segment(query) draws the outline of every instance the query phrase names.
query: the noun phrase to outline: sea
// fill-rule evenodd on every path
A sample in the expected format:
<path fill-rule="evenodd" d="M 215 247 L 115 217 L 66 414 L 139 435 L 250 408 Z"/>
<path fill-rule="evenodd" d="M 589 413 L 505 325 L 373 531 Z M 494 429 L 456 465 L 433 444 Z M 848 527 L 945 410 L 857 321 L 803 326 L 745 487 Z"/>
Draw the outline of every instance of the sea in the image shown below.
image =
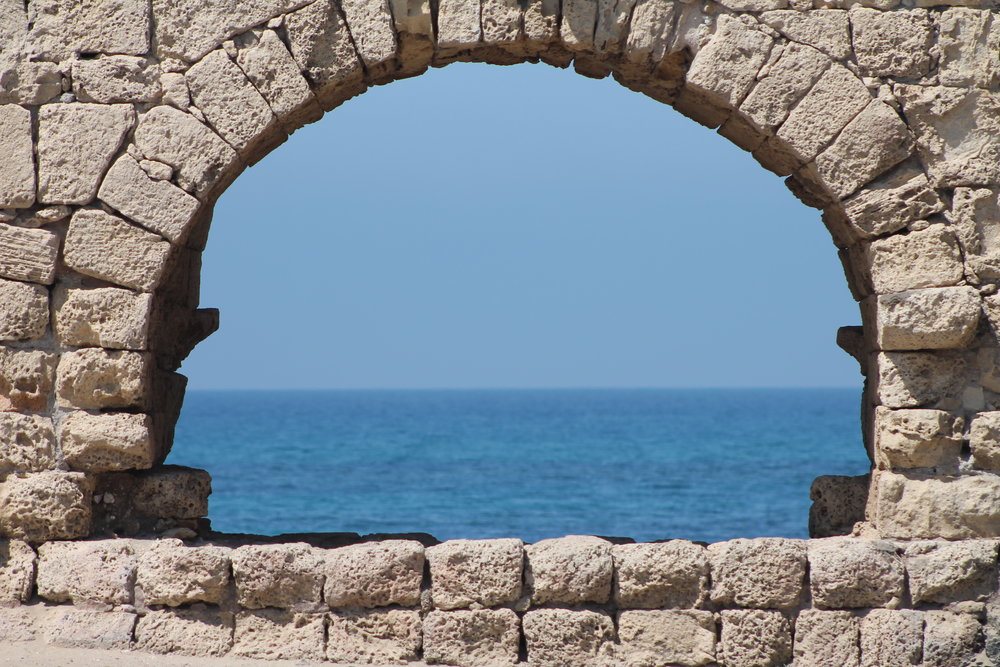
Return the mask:
<path fill-rule="evenodd" d="M 529 542 L 571 534 L 589 534 L 647 541 L 680 538 L 710 542 L 740 537 L 807 537 L 810 482 L 823 474 L 858 475 L 869 470 L 859 425 L 860 389 L 556 389 L 544 390 L 188 391 L 169 463 L 207 469 L 214 479 L 209 514 L 214 531 L 271 535 L 306 532 L 428 533 L 439 539 L 517 537 Z"/>

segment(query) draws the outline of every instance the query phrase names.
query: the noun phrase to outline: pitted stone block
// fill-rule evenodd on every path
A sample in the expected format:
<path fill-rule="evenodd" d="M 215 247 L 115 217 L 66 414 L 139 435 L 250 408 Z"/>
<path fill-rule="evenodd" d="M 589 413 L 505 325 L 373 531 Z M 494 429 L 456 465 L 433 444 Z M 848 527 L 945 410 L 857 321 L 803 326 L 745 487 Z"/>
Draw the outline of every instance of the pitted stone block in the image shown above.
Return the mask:
<path fill-rule="evenodd" d="M 958 393 L 968 361 L 959 351 L 938 351 L 934 352 L 883 352 L 874 357 L 878 400 L 888 408 L 934 407 L 949 399 L 954 399 Z"/>
<path fill-rule="evenodd" d="M 520 618 L 510 609 L 432 611 L 425 616 L 423 624 L 424 659 L 428 662 L 470 667 L 483 664 L 496 665 L 512 665 L 518 658 Z"/>
<path fill-rule="evenodd" d="M 708 552 L 711 568 L 712 591 L 711 600 L 718 604 L 752 608 L 775 609 L 793 608 L 798 605 L 805 587 L 806 575 L 806 541 L 779 538 L 741 539 L 709 545 Z"/>
<path fill-rule="evenodd" d="M 676 664 L 691 667 L 716 663 L 716 624 L 713 612 L 691 610 L 677 611 L 641 610 L 620 612 L 618 618 L 618 632 L 621 645 L 621 652 L 627 664 L 664 666 Z"/>
<path fill-rule="evenodd" d="M 230 548 L 211 546 L 188 547 L 178 540 L 160 540 L 140 555 L 137 574 L 137 582 L 146 605 L 167 605 L 172 607 L 199 602 L 218 604 L 222 602 L 230 579 Z"/>
<path fill-rule="evenodd" d="M 568 665 L 593 666 L 610 664 L 613 660 L 616 635 L 614 620 L 607 613 L 588 610 L 568 609 L 538 609 L 528 611 L 521 620 L 527 648 L 527 661 L 533 665 Z"/>
<path fill-rule="evenodd" d="M 137 617 L 134 613 L 114 611 L 96 611 L 64 606 L 52 607 L 41 631 L 46 642 L 60 647 L 125 651 L 132 649 L 132 639 Z"/>
<path fill-rule="evenodd" d="M 766 61 L 773 45 L 773 39 L 763 32 L 734 17 L 721 15 L 718 20 L 715 34 L 710 42 L 699 51 L 692 62 L 687 75 L 687 84 L 714 101 L 727 107 L 739 107 L 755 82 L 758 73 Z"/>
<path fill-rule="evenodd" d="M 385 610 L 373 610 L 353 613 L 335 612 L 329 616 L 328 638 L 326 653 L 326 659 L 340 663 L 392 664 L 417 661 L 422 642 L 422 621 L 419 612 L 415 610 L 389 609 Z"/>
<path fill-rule="evenodd" d="M 910 350 L 960 348 L 968 346 L 975 335 L 983 306 L 978 291 L 971 287 L 944 287 L 938 288 L 910 290 L 895 294 L 882 295 L 877 298 L 877 333 L 879 347 L 884 350 Z"/>
<path fill-rule="evenodd" d="M 521 596 L 524 555 L 523 543 L 518 539 L 494 539 L 490 540 L 451 540 L 427 549 L 426 556 L 430 566 L 433 605 L 439 609 L 453 609 L 467 607 L 490 607 L 513 602 Z"/>
<path fill-rule="evenodd" d="M 921 9 L 885 11 L 864 7 L 853 7 L 850 12 L 853 47 L 863 74 L 867 76 L 879 76 L 909 78 L 916 78 L 929 74 L 932 60 L 930 53 L 934 35 L 930 12 Z"/>
<path fill-rule="evenodd" d="M 234 643 L 230 655 L 259 659 L 306 660 L 322 661 L 324 657 L 325 627 L 324 616 L 320 614 L 307 614 L 275 609 L 261 609 L 257 611 L 241 612 L 236 617 Z"/>
<path fill-rule="evenodd" d="M 709 565 L 707 552 L 703 546 L 681 540 L 672 540 L 664 543 L 645 543 L 614 545 L 612 549 L 615 570 L 614 587 L 614 599 L 619 609 L 640 608 L 697 608 L 708 598 Z"/>
<path fill-rule="evenodd" d="M 73 91 L 79 101 L 107 104 L 118 103 L 139 103 L 156 101 L 161 95 L 160 77 L 161 73 L 159 66 L 144 58 L 124 55 L 113 55 L 93 60 L 75 60 L 72 64 Z"/>
<path fill-rule="evenodd" d="M 996 589 L 997 542 L 990 540 L 964 540 L 956 542 L 937 541 L 910 543 L 904 551 L 911 595 L 914 603 L 928 602 L 942 604 L 964 600 L 982 600 Z"/>
<path fill-rule="evenodd" d="M 928 538 L 962 539 L 1000 535 L 1000 510 L 993 501 L 1000 492 L 1000 477 L 990 474 L 970 476 L 943 476 L 937 477 L 913 474 L 902 475 L 889 472 L 878 472 L 873 479 L 875 493 L 871 502 L 874 521 L 883 537 L 903 539 Z"/>
<path fill-rule="evenodd" d="M 342 547 L 323 552 L 326 576 L 324 591 L 325 602 L 332 608 L 357 607 L 379 607 L 397 604 L 403 606 L 413 606 L 419 603 L 424 566 L 424 548 L 419 542 L 404 540 L 384 540 Z"/>
<path fill-rule="evenodd" d="M 0 535 L 21 539 L 35 544 L 60 539 L 74 539 L 87 536 L 91 528 L 93 497 L 93 480 L 82 473 L 70 473 L 58 471 L 47 471 L 31 474 L 9 474 L 0 486 Z"/>
<path fill-rule="evenodd" d="M 868 184 L 858 192 L 842 202 L 844 214 L 853 228 L 866 238 L 899 231 L 912 222 L 923 219 L 944 209 L 944 205 L 936 191 L 931 188 L 925 173 L 908 161 L 888 174 Z"/>
<path fill-rule="evenodd" d="M 185 238 L 200 206 L 197 199 L 168 181 L 151 178 L 133 157 L 126 154 L 119 158 L 109 171 L 98 193 L 100 199 L 130 219 L 171 241 L 178 242 Z"/>
<path fill-rule="evenodd" d="M 935 224 L 922 231 L 916 231 L 903 235 L 896 235 L 873 241 L 870 246 L 871 278 L 876 291 L 880 294 L 895 293 L 918 288 L 950 286 L 959 282 L 963 277 L 963 269 L 957 241 L 953 232 L 943 225 Z"/>
<path fill-rule="evenodd" d="M 792 661 L 792 626 L 788 618 L 782 612 L 762 610 L 724 610 L 720 612 L 721 626 L 720 642 L 718 648 L 718 659 L 728 667 L 749 667 L 786 665 Z"/>
<path fill-rule="evenodd" d="M 942 84 L 952 86 L 975 86 L 987 88 L 995 86 L 1000 72 L 1000 26 L 992 19 L 990 10 L 961 7 L 953 7 L 944 10 L 937 16 L 938 46 L 940 50 L 939 79 Z"/>
<path fill-rule="evenodd" d="M 920 612 L 904 610 L 873 609 L 860 620 L 861 667 L 908 667 L 921 664 L 923 637 L 923 618 Z"/>
<path fill-rule="evenodd" d="M 189 608 L 149 611 L 139 619 L 135 629 L 135 649 L 154 653 L 200 656 L 223 656 L 233 647 L 234 619 L 233 613 L 202 605 L 197 605 Z"/>
<path fill-rule="evenodd" d="M 240 47 L 236 62 L 265 99 L 288 133 L 305 124 L 319 120 L 323 112 L 298 66 L 280 38 L 274 31 L 266 30 L 259 34 L 249 33 L 238 42 Z"/>
<path fill-rule="evenodd" d="M 904 591 L 905 569 L 896 549 L 892 544 L 879 540 L 864 540 L 836 537 L 810 541 L 808 551 L 810 571 L 809 577 L 813 603 L 816 607 L 836 609 L 880 607 L 897 608 Z"/>
<path fill-rule="evenodd" d="M 53 602 L 87 603 L 112 606 L 132 603 L 137 563 L 132 547 L 127 540 L 103 540 L 94 542 L 48 542 L 39 547 L 39 557 L 37 582 L 39 596 Z"/>
<path fill-rule="evenodd" d="M 60 359 L 57 371 L 57 393 L 59 406 L 83 409 L 118 409 L 140 407 L 145 405 L 150 383 L 151 361 L 147 354 L 129 351 L 110 351 L 99 348 L 86 348 L 71 352 L 64 353 Z"/>
<path fill-rule="evenodd" d="M 369 0 L 342 0 L 340 4 L 359 55 L 365 67 L 369 78 L 374 81 L 391 80 L 391 76 L 396 68 L 397 40 L 388 0 L 380 0 L 373 2 Z"/>
<path fill-rule="evenodd" d="M 59 237 L 50 231 L 39 229 L 27 229 L 0 223 L 0 276 L 48 285 L 54 281 L 59 247 Z"/>
<path fill-rule="evenodd" d="M 946 611 L 929 611 L 924 613 L 925 624 L 924 631 L 923 667 L 952 667 L 956 665 L 974 665 L 975 657 L 983 648 L 985 638 L 982 625 L 976 617 L 970 614 L 953 613 Z"/>
<path fill-rule="evenodd" d="M 170 244 L 157 235 L 141 229 L 117 217 L 99 210 L 84 209 L 77 212 L 71 221 L 64 248 L 64 262 L 71 268 L 83 274 L 149 293 L 158 286 L 170 251 Z"/>
<path fill-rule="evenodd" d="M 0 341 L 28 340 L 38 338 L 44 335 L 49 322 L 49 311 L 48 290 L 40 285 L 0 279 Z"/>
<path fill-rule="evenodd" d="M 55 433 L 51 418 L 7 412 L 0 412 L 0 475 L 10 472 L 37 472 L 54 468 L 56 463 L 56 446 Z"/>
<path fill-rule="evenodd" d="M 337 6 L 329 0 L 318 0 L 286 16 L 285 28 L 291 52 L 313 87 L 313 91 L 324 110 L 331 110 L 346 100 L 364 91 L 363 67 L 354 47 L 346 23 Z M 438 28 L 443 33 L 447 2 L 440 2 Z M 439 32 L 439 47 L 443 38 Z"/>
<path fill-rule="evenodd" d="M 23 411 L 42 412 L 47 410 L 50 396 L 53 390 L 58 354 L 42 351 L 14 349 L 0 345 L 0 411 L 19 410 Z"/>
<path fill-rule="evenodd" d="M 92 0 L 85 2 L 74 0 L 39 0 L 28 5 L 30 29 L 26 42 L 27 53 L 41 60 L 63 60 L 82 53 L 98 53 L 142 55 L 149 51 L 150 12 L 148 3 L 142 0 Z"/>
<path fill-rule="evenodd" d="M 23 642 L 35 640 L 39 632 L 38 614 L 36 609 L 26 606 L 17 606 L 13 607 L 0 607 L 0 640 L 7 642 Z"/>
<path fill-rule="evenodd" d="M 437 33 L 437 50 L 439 58 L 442 53 L 448 55 L 473 48 L 482 41 L 482 34 L 479 3 L 462 2 L 462 0 L 440 0 L 438 9 Z"/>
<path fill-rule="evenodd" d="M 976 468 L 988 470 L 1000 470 L 1000 411 L 989 411 L 977 414 L 972 420 L 969 437 L 970 446 L 973 457 L 973 463 Z"/>
<path fill-rule="evenodd" d="M 321 610 L 324 562 L 316 550 L 304 543 L 287 544 L 243 546 L 233 550 L 231 557 L 238 602 L 245 609 L 258 609 L 273 607 L 303 611 Z M 241 641 L 237 630 L 237 645 Z M 258 622 L 249 620 L 251 626 Z"/>
<path fill-rule="evenodd" d="M 946 411 L 923 409 L 905 409 L 893 410 L 880 405 L 875 411 L 875 439 L 876 461 L 882 468 L 927 468 L 939 466 L 956 466 L 962 447 L 962 431 L 964 420 Z"/>
<path fill-rule="evenodd" d="M 18 540 L 12 540 L 0 539 L 0 607 L 10 605 L 18 605 L 26 602 L 31 598 L 34 584 L 37 560 L 35 551 L 25 542 Z M 0 640 L 4 640 L 3 623 L 0 619 Z"/>
<path fill-rule="evenodd" d="M 799 613 L 795 626 L 794 651 L 794 664 L 799 667 L 860 667 L 859 635 L 860 631 L 859 619 L 848 611 L 826 611 L 807 609 Z"/>
<path fill-rule="evenodd" d="M 851 55 L 850 29 L 847 11 L 832 9 L 820 9 L 808 11 L 801 11 L 790 9 L 764 11 L 759 17 L 763 22 L 793 42 L 808 45 L 824 53 L 835 60 L 844 60 Z"/>
<path fill-rule="evenodd" d="M 532 604 L 556 603 L 575 604 L 586 602 L 604 603 L 610 599 L 613 570 L 611 543 L 600 538 L 588 536 L 571 536 L 563 538 L 549 539 L 526 546 L 527 563 L 525 579 L 532 596 Z"/>
<path fill-rule="evenodd" d="M 130 290 L 109 287 L 92 289 L 70 289 L 56 292 L 54 327 L 56 335 L 61 344 L 69 346 L 96 346 L 113 349 L 142 350 L 147 349 L 153 295 L 146 293 L 137 293 Z"/>
<path fill-rule="evenodd" d="M 91 414 L 81 411 L 75 411 L 68 414 L 59 422 L 59 441 L 64 459 L 71 469 L 89 472 L 104 472 L 108 471 L 151 468 L 155 463 L 156 451 L 151 416 L 142 414 L 122 413 Z"/>
<path fill-rule="evenodd" d="M 0 208 L 21 208 L 31 206 L 35 200 L 35 176 L 31 118 L 30 110 L 11 104 L 1 104 L 0 109 L 0 149 L 7 157 L 0 169 Z"/>

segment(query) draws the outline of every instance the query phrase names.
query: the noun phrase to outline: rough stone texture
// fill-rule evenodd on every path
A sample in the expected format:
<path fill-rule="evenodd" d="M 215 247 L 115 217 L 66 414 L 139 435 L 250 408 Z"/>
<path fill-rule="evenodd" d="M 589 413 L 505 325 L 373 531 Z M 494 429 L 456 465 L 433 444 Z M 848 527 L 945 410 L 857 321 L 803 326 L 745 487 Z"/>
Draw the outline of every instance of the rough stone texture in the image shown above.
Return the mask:
<path fill-rule="evenodd" d="M 53 468 L 56 462 L 56 443 L 52 420 L 46 417 L 5 412 L 0 415 L 0 474 L 11 472 L 36 472 Z"/>
<path fill-rule="evenodd" d="M 23 541 L 15 540 L 0 540 L 0 607 L 8 605 L 16 605 L 26 602 L 31 598 L 36 568 L 36 555 L 33 549 Z M 3 638 L 2 621 L 0 621 L 0 638 Z"/>
<path fill-rule="evenodd" d="M 171 245 L 158 236 L 132 225 L 117 217 L 98 210 L 85 210 L 74 213 L 67 236 L 64 253 L 64 260 L 68 266 L 83 274 L 106 280 L 113 283 L 143 291 L 152 291 L 159 283 Z"/>
<path fill-rule="evenodd" d="M 532 597 L 532 604 L 539 605 L 545 603 L 563 603 L 570 604 L 586 602 L 605 603 L 610 598 L 613 575 L 611 544 L 599 538 L 587 536 L 571 536 L 545 540 L 526 546 L 527 562 L 525 580 Z"/>
<path fill-rule="evenodd" d="M 914 603 L 926 602 L 944 604 L 965 600 L 983 599 L 996 589 L 995 572 L 998 547 L 997 542 L 984 540 L 970 540 L 958 542 L 915 542 L 908 545 L 904 552 L 911 596 Z"/>
<path fill-rule="evenodd" d="M 954 398 L 966 367 L 966 360 L 959 353 L 935 352 L 887 352 L 876 355 L 874 361 L 875 378 L 879 402 L 890 408 L 933 407 L 944 403 L 944 399 Z"/>
<path fill-rule="evenodd" d="M 990 470 L 1000 470 L 1000 412 L 994 411 L 978 413 L 972 420 L 969 435 L 969 441 L 973 459 L 973 463 L 976 468 Z"/>
<path fill-rule="evenodd" d="M 27 105 L 38 105 L 54 101 L 62 91 L 64 66 L 50 62 L 26 62 L 22 60 L 13 65 L 8 64 L 4 69 L 0 69 L 0 104 L 9 103 Z"/>
<path fill-rule="evenodd" d="M 352 607 L 379 607 L 391 605 L 412 606 L 419 602 L 424 568 L 424 548 L 419 542 L 403 540 L 385 540 L 332 549 L 324 552 L 326 580 L 323 589 L 324 599 L 331 608 Z"/>
<path fill-rule="evenodd" d="M 925 623 L 924 642 L 924 658 L 923 667 L 952 667 L 958 665 L 973 665 L 976 654 L 982 650 L 984 641 L 983 629 L 978 619 L 969 614 L 953 613 L 946 611 L 929 611 L 924 614 Z"/>
<path fill-rule="evenodd" d="M 740 106 L 740 110 L 761 130 L 772 130 L 785 121 L 791 111 L 804 95 L 830 65 L 830 60 L 825 55 L 813 48 L 799 44 L 789 44 L 781 49 L 775 61 L 761 76 Z"/>
<path fill-rule="evenodd" d="M 138 0 L 91 0 L 83 3 L 78 0 L 36 0 L 28 5 L 28 18 L 31 29 L 27 37 L 27 53 L 41 60 L 63 60 L 82 53 L 95 53 L 144 55 L 149 49 L 150 16 L 148 3 Z"/>
<path fill-rule="evenodd" d="M 0 346 L 0 411 L 17 410 L 35 412 L 42 412 L 46 410 L 50 394 L 53 389 L 58 355 L 50 352 L 14 349 Z"/>
<path fill-rule="evenodd" d="M 878 179 L 844 201 L 843 206 L 845 216 L 854 229 L 864 237 L 871 237 L 899 231 L 914 221 L 919 220 L 942 210 L 944 205 L 937 193 L 931 188 L 925 172 L 909 163 L 905 164 Z"/>
<path fill-rule="evenodd" d="M 942 11 L 938 17 L 938 46 L 940 50 L 939 79 L 942 84 L 952 86 L 995 87 L 1000 70 L 1000 26 L 991 17 L 990 12 L 962 7 L 954 7 Z"/>
<path fill-rule="evenodd" d="M 879 405 L 875 413 L 875 439 L 876 461 L 881 468 L 930 468 L 938 466 L 956 466 L 962 448 L 962 420 L 947 412 L 939 410 L 917 409 L 893 410 Z"/>
<path fill-rule="evenodd" d="M 233 647 L 234 619 L 232 613 L 199 605 L 189 608 L 150 611 L 139 619 L 135 629 L 136 649 L 153 653 L 204 656 L 223 656 Z"/>
<path fill-rule="evenodd" d="M 851 54 L 850 31 L 848 12 L 832 9 L 821 9 L 813 11 L 781 10 L 765 11 L 759 17 L 765 24 L 774 29 L 791 41 L 810 45 L 836 60 L 845 60 Z"/>
<path fill-rule="evenodd" d="M 708 596 L 709 563 L 704 546 L 681 540 L 673 540 L 665 543 L 645 543 L 614 545 L 612 549 L 615 570 L 614 585 L 614 601 L 620 609 L 692 608 L 701 606 Z"/>
<path fill-rule="evenodd" d="M 334 612 L 329 618 L 326 659 L 340 663 L 381 664 L 403 663 L 417 660 L 422 643 L 422 620 L 418 611 L 399 609 L 365 611 L 356 613 Z"/>
<path fill-rule="evenodd" d="M 41 337 L 45 332 L 49 322 L 48 299 L 48 292 L 43 286 L 0 279 L 0 341 L 27 340 Z"/>
<path fill-rule="evenodd" d="M 323 571 L 324 562 L 312 547 L 305 543 L 273 545 L 243 546 L 233 551 L 231 556 L 238 603 L 247 609 L 259 609 L 273 607 L 303 611 L 320 610 L 324 578 Z M 239 627 L 237 641 L 239 645 Z"/>
<path fill-rule="evenodd" d="M 996 535 L 1000 529 L 1000 511 L 993 500 L 1000 491 L 1000 477 L 988 475 L 953 477 L 933 477 L 921 475 L 903 475 L 887 472 L 880 472 L 875 476 L 874 485 L 875 496 L 871 502 L 874 520 L 883 536 L 902 539 L 929 538 L 961 539 Z"/>
<path fill-rule="evenodd" d="M 7 642 L 22 642 L 36 639 L 38 632 L 38 620 L 36 614 L 32 613 L 34 610 L 28 607 L 22 606 L 18 607 L 0 607 L 0 640 Z"/>
<path fill-rule="evenodd" d="M 849 612 L 843 611 L 824 611 L 807 609 L 800 613 L 796 622 L 794 644 L 794 664 L 798 667 L 860 667 L 859 645 L 859 619 Z"/>
<path fill-rule="evenodd" d="M 950 218 L 954 226 L 965 257 L 967 272 L 981 279 L 1000 279 L 1000 240 L 996 233 L 996 226 L 1000 219 L 1000 202 L 998 202 L 998 190 L 994 188 L 973 188 L 961 187 L 954 190 Z M 988 315 L 996 328 L 995 308 L 989 306 L 997 300 L 996 295 L 986 300 Z"/>
<path fill-rule="evenodd" d="M 716 627 L 714 615 L 706 611 L 668 611 L 642 610 L 621 612 L 618 617 L 618 632 L 621 645 L 621 652 L 627 664 L 655 667 L 670 665 L 680 665 L 686 667 L 693 667 L 715 663 L 716 639 Z"/>
<path fill-rule="evenodd" d="M 48 285 L 54 281 L 59 245 L 59 236 L 46 230 L 21 228 L 0 223 L 0 276 Z"/>
<path fill-rule="evenodd" d="M 274 609 L 263 609 L 253 612 L 241 612 L 237 615 L 234 638 L 234 644 L 230 655 L 268 659 L 301 660 L 322 660 L 324 656 L 324 616 L 319 614 L 306 614 Z"/>
<path fill-rule="evenodd" d="M 866 474 L 858 476 L 834 476 L 828 475 L 817 477 L 810 486 L 810 497 L 813 502 L 809 516 L 809 536 L 815 538 L 819 538 L 851 534 L 856 523 L 864 520 L 866 505 L 869 496 L 870 476 Z"/>
<path fill-rule="evenodd" d="M 808 549 L 810 586 L 814 606 L 835 609 L 880 607 L 897 608 L 904 593 L 905 569 L 895 547 L 890 543 L 879 540 L 863 540 L 837 537 L 810 541 Z"/>
<path fill-rule="evenodd" d="M 716 102 L 731 106 L 739 106 L 754 83 L 757 74 L 769 55 L 773 40 L 762 31 L 754 29 L 738 19 L 723 15 L 719 18 L 714 38 L 696 54 L 687 75 L 687 84 Z"/>
<path fill-rule="evenodd" d="M 318 0 L 288 15 L 285 26 L 292 55 L 313 86 L 313 91 L 324 110 L 329 110 L 364 90 L 363 69 L 352 42 L 346 23 L 336 6 L 329 0 Z M 439 48 L 444 46 L 444 34 L 448 2 L 440 2 L 438 23 L 439 35 Z"/>
<path fill-rule="evenodd" d="M 518 654 L 520 618 L 510 609 L 485 610 L 432 611 L 425 616 L 423 623 L 423 640 L 424 660 L 428 662 L 471 667 L 478 665 L 509 665 L 517 662 Z"/>
<path fill-rule="evenodd" d="M 587 610 L 553 609 L 530 610 L 523 616 L 522 625 L 527 648 L 527 661 L 533 665 L 607 665 L 612 659 L 616 634 L 613 619 L 606 613 Z"/>
<path fill-rule="evenodd" d="M 93 481 L 81 473 L 46 471 L 41 473 L 8 475 L 0 487 L 0 535 L 24 540 L 33 543 L 39 543 L 51 540 L 80 538 L 89 534 L 92 515 L 93 493 Z"/>
<path fill-rule="evenodd" d="M 266 101 L 285 129 L 289 133 L 302 125 L 319 120 L 323 113 L 306 80 L 300 72 L 299 67 L 277 34 L 269 29 L 258 34 L 250 33 L 241 41 L 237 59 L 237 63 Z"/>
<path fill-rule="evenodd" d="M 396 67 L 395 61 L 397 46 L 393 20 L 387 0 L 342 0 L 340 6 L 344 14 L 358 53 L 366 69 L 369 78 L 375 81 L 385 79 Z"/>
<path fill-rule="evenodd" d="M 728 667 L 776 667 L 790 663 L 792 656 L 792 627 L 787 616 L 778 611 L 754 610 L 724 610 L 720 613 L 721 627 L 720 642 L 718 646 L 718 655 L 720 662 Z"/>
<path fill-rule="evenodd" d="M 130 219 L 171 241 L 182 241 L 200 206 L 197 199 L 166 180 L 151 178 L 131 155 L 123 155 L 112 166 L 98 192 L 100 199 Z"/>
<path fill-rule="evenodd" d="M 0 109 L 0 151 L 8 157 L 0 168 L 0 208 L 19 208 L 31 206 L 35 200 L 35 176 L 31 121 L 30 111 L 14 104 L 1 104 Z"/>
<path fill-rule="evenodd" d="M 920 612 L 900 610 L 875 609 L 865 615 L 860 622 L 861 667 L 909 667 L 920 664 L 922 655 L 923 631 L 923 618 Z"/>
<path fill-rule="evenodd" d="M 886 12 L 864 7 L 854 7 L 850 12 L 853 47 L 863 74 L 867 76 L 889 76 L 905 78 L 916 78 L 927 74 L 930 70 L 933 29 L 929 11 L 920 9 Z"/>
<path fill-rule="evenodd" d="M 42 633 L 46 642 L 58 646 L 73 648 L 114 650 L 126 651 L 131 648 L 133 632 L 137 617 L 134 613 L 84 610 L 71 607 L 53 607 L 50 612 Z"/>
<path fill-rule="evenodd" d="M 161 96 L 160 67 L 144 58 L 118 55 L 91 60 L 73 60 L 72 69 L 73 91 L 79 101 L 107 104 L 153 102 Z"/>
<path fill-rule="evenodd" d="M 956 238 L 944 225 L 935 224 L 924 230 L 873 241 L 870 246 L 871 278 L 876 292 L 880 294 L 895 293 L 918 288 L 954 285 L 963 278 L 963 268 Z"/>
<path fill-rule="evenodd" d="M 189 547 L 177 540 L 160 540 L 140 555 L 136 582 L 147 605 L 167 605 L 172 607 L 198 602 L 218 604 L 222 602 L 230 579 L 230 548 L 207 546 Z"/>
<path fill-rule="evenodd" d="M 798 605 L 804 590 L 806 575 L 806 542 L 781 538 L 741 539 L 713 544 L 708 547 L 712 581 L 711 600 L 718 604 L 742 607 L 773 609 L 793 608 Z"/>
<path fill-rule="evenodd" d="M 148 331 L 153 295 L 115 288 L 97 288 L 93 289 L 70 289 L 56 293 L 54 326 L 56 337 L 63 346 L 97 346 L 114 349 L 145 350 L 148 344 Z"/>
<path fill-rule="evenodd" d="M 60 406 L 82 409 L 119 409 L 143 406 L 148 389 L 148 376 L 151 371 L 149 357 L 142 353 L 127 351 L 111 351 L 98 348 L 85 348 L 61 355 L 57 371 L 57 397 Z"/>
<path fill-rule="evenodd" d="M 905 350 L 959 348 L 969 345 L 976 332 L 982 307 L 978 291 L 971 287 L 946 287 L 943 288 L 911 290 L 899 293 L 879 296 L 877 302 L 877 332 L 879 348 L 886 350 Z"/>
<path fill-rule="evenodd" d="M 149 415 L 125 413 L 109 413 L 93 414 L 77 411 L 66 415 L 59 424 L 59 441 L 64 459 L 71 469 L 88 472 L 100 472 L 135 469 L 148 469 L 155 464 L 156 450 L 152 429 L 152 420 Z"/>
<path fill-rule="evenodd" d="M 38 552 L 39 556 L 37 582 L 39 596 L 53 602 L 91 603 L 112 606 L 132 603 L 137 562 L 131 545 L 126 541 L 103 540 L 95 542 L 49 542 L 40 546 Z"/>
<path fill-rule="evenodd" d="M 452 540 L 427 549 L 426 558 L 429 564 L 432 586 L 431 593 L 434 606 L 439 609 L 453 609 L 469 607 L 491 607 L 516 601 L 521 595 L 524 558 L 523 542 L 517 539 L 495 539 L 491 540 Z"/>

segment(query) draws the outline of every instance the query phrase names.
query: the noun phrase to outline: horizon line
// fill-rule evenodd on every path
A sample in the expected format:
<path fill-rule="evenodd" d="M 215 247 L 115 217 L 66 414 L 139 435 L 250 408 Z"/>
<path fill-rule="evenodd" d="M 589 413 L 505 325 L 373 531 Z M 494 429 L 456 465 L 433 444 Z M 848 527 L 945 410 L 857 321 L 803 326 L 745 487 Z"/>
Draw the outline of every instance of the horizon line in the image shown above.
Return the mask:
<path fill-rule="evenodd" d="M 322 391 L 342 391 L 346 392 L 377 391 L 578 391 L 621 390 L 683 390 L 688 391 L 711 390 L 803 390 L 826 389 L 863 389 L 859 387 L 847 385 L 713 385 L 683 386 L 678 385 L 662 386 L 645 385 L 631 386 L 621 385 L 601 386 L 469 386 L 365 387 L 279 387 L 275 388 L 259 387 L 189 387 L 186 392 L 210 391 L 273 392 Z"/>

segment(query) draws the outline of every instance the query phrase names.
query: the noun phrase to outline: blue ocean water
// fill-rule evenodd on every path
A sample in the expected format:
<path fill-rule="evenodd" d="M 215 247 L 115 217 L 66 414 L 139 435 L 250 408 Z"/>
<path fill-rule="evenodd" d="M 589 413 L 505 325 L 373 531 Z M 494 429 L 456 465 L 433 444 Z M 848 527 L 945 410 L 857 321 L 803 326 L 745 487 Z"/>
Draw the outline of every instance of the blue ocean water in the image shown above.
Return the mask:
<path fill-rule="evenodd" d="M 717 541 L 738 537 L 806 537 L 810 482 L 819 474 L 864 474 L 869 466 L 860 438 L 858 389 L 603 389 L 597 390 L 247 391 L 189 391 L 169 462 L 207 469 L 214 478 L 209 513 L 216 531 L 268 534 L 296 532 L 427 532 L 440 539 L 518 536 L 528 541 L 570 534 L 592 534 L 649 540 L 671 538 Z"/>

